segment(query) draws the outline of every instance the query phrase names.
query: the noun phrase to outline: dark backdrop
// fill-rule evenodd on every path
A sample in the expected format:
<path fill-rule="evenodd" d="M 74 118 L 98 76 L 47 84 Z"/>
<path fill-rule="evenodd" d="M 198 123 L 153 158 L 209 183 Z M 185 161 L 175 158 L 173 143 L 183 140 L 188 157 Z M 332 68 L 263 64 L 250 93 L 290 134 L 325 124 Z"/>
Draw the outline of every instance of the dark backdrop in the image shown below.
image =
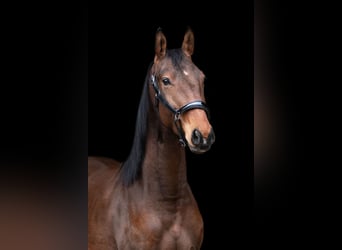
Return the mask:
<path fill-rule="evenodd" d="M 323 246 L 339 244 L 337 234 L 334 225 L 340 224 L 341 218 L 340 189 L 340 156 L 338 144 L 341 127 L 339 120 L 340 108 L 340 92 L 335 87 L 340 78 L 336 63 L 340 57 L 340 40 L 336 31 L 340 24 L 338 10 L 335 5 L 316 3 L 294 3 L 287 1 L 260 1 L 255 4 L 255 15 L 256 21 L 255 34 L 256 54 L 259 59 L 255 65 L 257 90 L 266 96 L 263 100 L 268 105 L 265 111 L 272 113 L 264 123 L 275 124 L 280 136 L 273 139 L 274 147 L 267 151 L 263 163 L 255 166 L 256 193 L 255 200 L 256 238 L 264 245 L 288 245 Z M 266 131 L 266 138 L 272 133 L 272 129 Z"/>

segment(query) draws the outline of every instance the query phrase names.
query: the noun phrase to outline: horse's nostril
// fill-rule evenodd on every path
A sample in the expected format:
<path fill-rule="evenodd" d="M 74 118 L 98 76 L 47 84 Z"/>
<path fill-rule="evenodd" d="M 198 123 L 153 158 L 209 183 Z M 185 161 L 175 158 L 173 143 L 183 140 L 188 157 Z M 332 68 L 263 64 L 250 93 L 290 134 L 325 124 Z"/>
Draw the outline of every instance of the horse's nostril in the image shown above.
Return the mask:
<path fill-rule="evenodd" d="M 193 144 L 195 145 L 199 145 L 203 143 L 203 137 L 200 131 L 196 129 L 195 129 L 192 134 L 192 138 L 191 139 Z"/>

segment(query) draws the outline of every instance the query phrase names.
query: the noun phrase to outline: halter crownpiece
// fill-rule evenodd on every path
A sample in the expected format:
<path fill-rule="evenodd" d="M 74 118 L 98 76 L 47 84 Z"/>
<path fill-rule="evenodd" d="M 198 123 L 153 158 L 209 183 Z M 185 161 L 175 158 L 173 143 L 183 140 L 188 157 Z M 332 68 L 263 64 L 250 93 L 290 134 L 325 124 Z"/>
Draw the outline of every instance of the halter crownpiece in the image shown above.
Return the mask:
<path fill-rule="evenodd" d="M 181 108 L 177 109 L 173 108 L 162 94 L 160 90 L 156 81 L 156 77 L 153 75 L 151 75 L 151 82 L 153 87 L 155 91 L 156 107 L 158 107 L 159 103 L 159 101 L 174 114 L 174 121 L 176 126 L 179 133 L 179 141 L 184 148 L 187 145 L 185 136 L 179 121 L 182 114 L 190 110 L 195 109 L 201 109 L 205 111 L 209 119 L 210 116 L 209 111 L 207 104 L 200 100 L 196 100 L 188 103 L 182 106 Z"/>

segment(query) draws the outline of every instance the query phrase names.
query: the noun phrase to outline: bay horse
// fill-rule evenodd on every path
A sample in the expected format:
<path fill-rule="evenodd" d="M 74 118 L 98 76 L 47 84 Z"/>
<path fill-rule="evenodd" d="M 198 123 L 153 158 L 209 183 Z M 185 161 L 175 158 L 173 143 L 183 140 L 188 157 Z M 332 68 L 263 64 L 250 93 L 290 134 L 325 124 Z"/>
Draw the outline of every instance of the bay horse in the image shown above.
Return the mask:
<path fill-rule="evenodd" d="M 132 249 L 147 250 L 200 249 L 203 241 L 203 220 L 196 201 L 187 180 L 186 167 L 186 146 L 192 152 L 198 154 L 208 151 L 211 147 L 215 140 L 214 131 L 209 121 L 209 110 L 205 101 L 204 90 L 205 74 L 191 61 L 194 50 L 194 33 L 190 27 L 185 33 L 181 48 L 175 49 L 167 49 L 167 40 L 161 29 L 157 30 L 155 40 L 155 52 L 154 59 L 149 66 L 139 104 L 134 138 L 130 153 L 123 163 L 110 158 L 88 156 L 88 250 L 95 250 Z"/>

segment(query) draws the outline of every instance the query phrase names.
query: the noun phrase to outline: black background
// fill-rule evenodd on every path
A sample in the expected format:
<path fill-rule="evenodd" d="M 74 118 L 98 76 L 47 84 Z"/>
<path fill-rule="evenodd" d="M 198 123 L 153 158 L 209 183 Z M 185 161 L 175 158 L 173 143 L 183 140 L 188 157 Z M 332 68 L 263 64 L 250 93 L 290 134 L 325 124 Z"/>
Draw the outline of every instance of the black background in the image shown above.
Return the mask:
<path fill-rule="evenodd" d="M 270 64 L 263 73 L 267 76 L 272 75 L 272 83 L 269 87 L 276 98 L 277 108 L 283 111 L 281 118 L 283 131 L 282 135 L 286 142 L 281 153 L 284 157 L 280 160 L 272 162 L 271 168 L 277 169 L 275 174 L 270 170 L 271 182 L 268 177 L 256 179 L 255 200 L 255 244 L 293 246 L 293 244 L 306 246 L 333 245 L 339 244 L 334 225 L 341 222 L 341 206 L 339 202 L 340 192 L 340 154 L 337 149 L 340 136 L 340 123 L 337 118 L 339 113 L 339 92 L 335 84 L 339 78 L 336 68 L 336 64 L 340 57 L 340 41 L 335 31 L 339 24 L 336 6 L 318 3 L 296 3 L 285 1 L 260 1 L 255 4 L 255 15 L 261 25 L 262 29 L 257 29 L 258 35 L 254 41 L 265 40 L 268 46 L 263 48 L 270 58 L 264 59 Z"/>
<path fill-rule="evenodd" d="M 9 3 L 5 6 L 7 11 L 1 18 L 2 49 L 1 88 L 0 104 L 1 108 L 1 165 L 5 171 L 3 177 L 13 182 L 14 186 L 19 185 L 5 174 L 14 178 L 22 178 L 24 185 L 38 186 L 43 183 L 53 189 L 55 185 L 59 190 L 70 194 L 74 191 L 84 197 L 87 182 L 85 169 L 87 152 L 88 102 L 88 12 L 86 3 L 70 4 L 60 3 L 55 5 L 51 3 L 43 6 L 38 2 L 24 3 L 17 8 Z"/>

